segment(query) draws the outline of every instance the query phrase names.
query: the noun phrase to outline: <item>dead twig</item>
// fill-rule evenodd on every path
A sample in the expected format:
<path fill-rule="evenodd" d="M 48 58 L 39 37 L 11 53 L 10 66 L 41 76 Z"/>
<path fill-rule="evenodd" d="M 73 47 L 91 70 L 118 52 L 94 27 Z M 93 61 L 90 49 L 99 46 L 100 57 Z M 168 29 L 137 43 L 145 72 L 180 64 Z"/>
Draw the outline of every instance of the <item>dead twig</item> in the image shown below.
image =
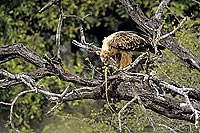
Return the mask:
<path fill-rule="evenodd" d="M 186 21 L 187 17 L 185 17 L 178 26 L 179 27 L 177 27 L 172 31 L 171 32 L 160 37 L 159 40 L 165 39 L 166 38 L 173 34 L 182 26 L 185 21 Z"/>
<path fill-rule="evenodd" d="M 50 8 L 52 5 L 57 4 L 58 1 L 61 1 L 59 0 L 52 0 L 42 8 L 39 12 L 40 13 L 41 13 Z"/>
<path fill-rule="evenodd" d="M 19 130 L 15 128 L 13 121 L 13 109 L 16 102 L 19 97 L 27 93 L 31 93 L 35 91 L 33 90 L 25 90 L 27 91 L 20 92 L 15 98 L 11 104 L 10 113 L 10 124 L 13 130 L 14 130 L 19 133 L 21 132 Z"/>
<path fill-rule="evenodd" d="M 122 126 L 120 116 L 121 118 L 121 113 L 133 102 L 137 99 L 136 95 L 132 100 L 127 103 L 119 112 L 118 114 L 119 128 L 120 132 L 122 132 Z"/>

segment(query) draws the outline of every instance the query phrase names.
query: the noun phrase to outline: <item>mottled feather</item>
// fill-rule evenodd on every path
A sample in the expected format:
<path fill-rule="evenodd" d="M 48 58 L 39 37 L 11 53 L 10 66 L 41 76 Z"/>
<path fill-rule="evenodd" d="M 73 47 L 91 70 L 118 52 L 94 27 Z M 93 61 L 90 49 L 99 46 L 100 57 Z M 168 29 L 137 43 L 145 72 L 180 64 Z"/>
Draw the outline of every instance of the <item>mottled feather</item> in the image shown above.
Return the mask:
<path fill-rule="evenodd" d="M 121 49 L 127 51 L 132 51 L 136 49 L 140 49 L 140 51 L 145 51 L 147 47 L 148 48 L 151 48 L 149 49 L 153 48 L 153 47 L 148 40 L 148 39 L 142 37 L 138 35 L 131 31 L 119 31 L 121 32 L 117 32 L 110 35 L 111 37 L 109 41 L 108 42 L 110 47 L 115 47 L 113 48 Z M 142 50 L 143 49 L 145 50 Z"/>

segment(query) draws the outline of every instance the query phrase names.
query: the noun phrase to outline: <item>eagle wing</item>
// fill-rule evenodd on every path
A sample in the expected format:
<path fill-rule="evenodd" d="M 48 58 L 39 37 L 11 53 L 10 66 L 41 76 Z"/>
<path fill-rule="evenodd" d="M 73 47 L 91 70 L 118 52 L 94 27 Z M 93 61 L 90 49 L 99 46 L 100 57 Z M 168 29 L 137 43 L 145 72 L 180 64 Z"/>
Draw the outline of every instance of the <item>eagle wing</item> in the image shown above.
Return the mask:
<path fill-rule="evenodd" d="M 153 47 L 150 43 L 150 42 L 147 36 L 143 37 L 140 36 L 131 31 L 122 31 L 114 33 L 113 37 L 111 38 L 109 42 L 109 46 L 112 47 L 119 49 L 121 49 L 127 51 L 139 51 L 143 52 L 144 51 L 148 48 L 152 49 Z"/>

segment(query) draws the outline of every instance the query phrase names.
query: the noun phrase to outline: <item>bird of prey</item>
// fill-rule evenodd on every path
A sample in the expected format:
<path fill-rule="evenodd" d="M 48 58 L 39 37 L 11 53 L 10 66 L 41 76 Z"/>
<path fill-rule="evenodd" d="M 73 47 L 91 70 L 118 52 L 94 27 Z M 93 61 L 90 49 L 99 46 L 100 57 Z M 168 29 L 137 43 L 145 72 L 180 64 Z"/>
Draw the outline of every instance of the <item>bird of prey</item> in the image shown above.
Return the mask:
<path fill-rule="evenodd" d="M 116 32 L 110 35 L 103 40 L 103 43 L 100 56 L 102 62 L 106 65 L 108 65 L 110 61 L 110 57 L 115 57 L 116 65 L 118 69 L 121 69 L 127 66 L 132 63 L 132 56 L 140 54 L 141 52 L 145 52 L 148 50 L 153 53 L 155 53 L 154 47 L 150 40 L 148 36 L 143 35 L 139 35 L 132 31 L 118 31 L 120 32 Z M 164 48 L 163 46 L 159 45 L 157 47 L 158 51 L 163 50 Z"/>

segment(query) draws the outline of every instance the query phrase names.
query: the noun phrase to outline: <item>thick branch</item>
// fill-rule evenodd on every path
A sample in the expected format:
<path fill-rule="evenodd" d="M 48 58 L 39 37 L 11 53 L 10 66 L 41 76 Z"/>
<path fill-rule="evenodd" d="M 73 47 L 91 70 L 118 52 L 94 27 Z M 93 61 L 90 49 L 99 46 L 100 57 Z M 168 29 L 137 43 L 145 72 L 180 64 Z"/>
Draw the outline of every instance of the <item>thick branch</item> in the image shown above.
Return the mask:
<path fill-rule="evenodd" d="M 55 64 L 46 56 L 42 57 L 32 50 L 28 48 L 24 45 L 20 43 L 21 44 L 16 44 L 8 45 L 0 47 L 0 63 L 4 63 L 5 62 L 9 60 L 7 59 L 12 59 L 17 57 L 41 68 L 34 71 L 27 74 L 27 75 L 31 76 L 34 80 L 50 75 L 58 76 L 61 80 L 87 86 L 95 86 L 101 84 L 102 82 L 103 81 L 99 80 L 84 78 L 77 76 L 59 67 Z M 2 80 L 0 80 L 0 88 L 6 88 L 10 86 L 16 85 L 21 83 L 21 81 L 18 81 L 14 79 L 10 80 L 4 79 Z"/>
<path fill-rule="evenodd" d="M 162 0 L 162 1 L 158 7 L 158 8 L 155 14 L 155 18 L 159 20 L 161 20 L 161 18 L 163 14 L 165 8 L 168 4 L 170 1 L 171 0 Z"/>
<path fill-rule="evenodd" d="M 140 81 L 145 77 L 141 76 L 132 76 L 121 73 L 112 78 L 112 82 L 108 88 L 112 88 L 109 91 L 109 98 L 113 98 L 116 100 L 130 100 L 134 98 L 135 94 L 134 89 L 136 89 L 139 97 L 146 108 L 150 109 L 162 115 L 164 115 L 170 118 L 182 120 L 186 120 L 194 123 L 195 122 L 193 114 L 193 111 L 189 108 L 185 108 L 180 105 L 186 102 L 183 100 L 177 100 L 173 98 L 162 95 L 157 96 L 155 89 L 150 87 L 149 85 L 144 82 L 137 83 L 139 82 L 136 81 Z M 105 99 L 105 90 L 104 85 L 98 85 L 100 86 L 92 87 L 86 87 L 80 88 L 66 94 L 64 100 L 66 101 L 70 101 L 82 99 L 96 99 L 100 100 Z M 131 86 L 130 82 L 124 83 L 121 81 L 125 81 L 126 80 L 130 80 L 128 81 L 133 82 L 134 86 Z M 124 80 L 123 79 L 119 79 L 119 77 L 122 77 L 125 76 Z M 116 79 L 113 81 L 113 78 Z M 137 100 L 133 102 L 137 102 Z"/>
<path fill-rule="evenodd" d="M 39 55 L 34 51 L 33 51 L 21 43 L 17 44 L 14 44 L 3 46 L 0 47 L 0 64 L 1 64 L 10 60 L 17 57 L 22 59 L 38 67 L 42 67 L 47 63 L 46 60 L 45 60 Z"/>

